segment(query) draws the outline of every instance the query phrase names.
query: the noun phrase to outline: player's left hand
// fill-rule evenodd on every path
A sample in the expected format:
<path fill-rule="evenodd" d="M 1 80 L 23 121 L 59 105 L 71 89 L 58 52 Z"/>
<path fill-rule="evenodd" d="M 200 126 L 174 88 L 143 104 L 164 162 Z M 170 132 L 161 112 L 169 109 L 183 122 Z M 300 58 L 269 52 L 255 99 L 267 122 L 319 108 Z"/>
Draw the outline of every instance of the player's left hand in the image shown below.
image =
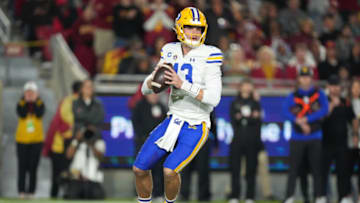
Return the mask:
<path fill-rule="evenodd" d="M 181 87 L 183 83 L 183 82 L 174 70 L 175 69 L 170 68 L 169 67 L 167 71 L 165 71 L 165 76 L 164 76 L 168 81 L 164 82 L 167 83 L 165 84 L 172 85 L 177 88 L 181 88 Z"/>

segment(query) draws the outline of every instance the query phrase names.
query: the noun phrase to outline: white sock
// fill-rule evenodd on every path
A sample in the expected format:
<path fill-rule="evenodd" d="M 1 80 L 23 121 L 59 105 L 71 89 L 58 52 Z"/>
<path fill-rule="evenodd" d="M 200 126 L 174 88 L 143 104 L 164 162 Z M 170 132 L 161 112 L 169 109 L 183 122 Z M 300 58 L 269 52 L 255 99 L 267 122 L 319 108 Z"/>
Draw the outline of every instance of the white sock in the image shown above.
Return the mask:
<path fill-rule="evenodd" d="M 174 203 L 176 201 L 176 197 L 172 200 L 168 200 L 168 199 L 165 194 L 165 202 L 163 203 Z"/>
<path fill-rule="evenodd" d="M 138 197 L 138 203 L 151 203 L 152 199 L 151 196 L 147 198 L 144 198 Z"/>

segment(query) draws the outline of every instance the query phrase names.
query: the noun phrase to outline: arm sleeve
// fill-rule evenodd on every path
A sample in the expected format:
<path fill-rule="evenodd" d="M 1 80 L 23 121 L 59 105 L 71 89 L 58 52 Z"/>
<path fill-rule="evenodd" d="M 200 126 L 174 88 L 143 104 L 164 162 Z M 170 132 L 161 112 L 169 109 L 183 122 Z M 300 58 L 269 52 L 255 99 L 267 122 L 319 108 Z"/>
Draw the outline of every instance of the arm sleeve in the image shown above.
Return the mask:
<path fill-rule="evenodd" d="M 287 120 L 291 120 L 289 121 L 294 122 L 296 118 L 290 111 L 291 106 L 292 104 L 293 98 L 293 94 L 290 94 L 285 100 L 283 106 L 283 114 L 286 119 Z"/>
<path fill-rule="evenodd" d="M 102 127 L 101 126 L 104 122 L 105 114 L 103 105 L 98 99 L 98 107 L 97 111 L 96 116 L 94 116 L 93 120 L 94 124 L 98 127 Z"/>
<path fill-rule="evenodd" d="M 220 65 L 212 65 L 207 68 L 207 71 L 205 79 L 205 88 L 203 88 L 204 93 L 203 94 L 202 102 L 206 104 L 208 104 L 214 107 L 218 105 L 220 101 L 221 97 L 222 86 L 221 75 Z"/>
<path fill-rule="evenodd" d="M 249 123 L 256 124 L 261 124 L 262 118 L 261 120 L 261 107 L 260 103 L 256 101 L 254 104 L 253 109 L 253 111 L 258 111 L 260 114 L 260 116 L 259 117 L 255 117 L 251 116 L 249 119 Z"/>
<path fill-rule="evenodd" d="M 40 118 L 44 115 L 45 111 L 45 106 L 42 100 L 40 99 L 39 99 L 35 102 L 34 109 L 34 110 L 36 117 Z"/>
<path fill-rule="evenodd" d="M 173 28 L 174 27 L 174 23 L 172 19 L 172 18 L 169 17 L 165 11 L 162 11 L 161 15 L 160 16 L 164 26 L 169 29 Z"/>
<path fill-rule="evenodd" d="M 216 116 L 214 111 L 212 111 L 210 115 L 211 127 L 210 131 L 213 135 L 214 137 L 214 141 L 215 147 L 219 147 L 219 141 L 217 135 L 217 131 Z"/>
<path fill-rule="evenodd" d="M 141 91 L 143 95 L 146 95 L 154 93 L 152 89 L 149 88 L 147 84 L 148 80 L 151 80 L 152 79 L 152 75 L 150 75 L 152 74 L 148 75 L 142 84 Z"/>
<path fill-rule="evenodd" d="M 238 122 L 236 118 L 235 117 L 235 102 L 237 101 L 233 101 L 230 106 L 230 117 L 231 123 L 233 126 L 234 127 L 236 126 Z"/>
<path fill-rule="evenodd" d="M 156 26 L 158 21 L 161 20 L 161 16 L 162 17 L 159 12 L 156 12 L 144 22 L 143 26 L 145 31 L 150 31 L 154 30 L 154 29 Z"/>
<path fill-rule="evenodd" d="M 353 119 L 357 118 L 356 117 L 355 112 L 352 106 L 349 104 L 347 107 L 347 114 L 348 122 L 351 123 Z"/>
<path fill-rule="evenodd" d="M 16 110 L 19 117 L 24 118 L 26 117 L 28 111 L 26 103 L 22 98 L 18 103 L 17 105 L 17 109 Z"/>
<path fill-rule="evenodd" d="M 326 96 L 323 91 L 319 91 L 320 96 L 319 99 L 320 105 L 320 109 L 317 111 L 307 116 L 307 119 L 309 123 L 319 120 L 326 116 L 328 114 L 329 108 L 328 100 Z"/>

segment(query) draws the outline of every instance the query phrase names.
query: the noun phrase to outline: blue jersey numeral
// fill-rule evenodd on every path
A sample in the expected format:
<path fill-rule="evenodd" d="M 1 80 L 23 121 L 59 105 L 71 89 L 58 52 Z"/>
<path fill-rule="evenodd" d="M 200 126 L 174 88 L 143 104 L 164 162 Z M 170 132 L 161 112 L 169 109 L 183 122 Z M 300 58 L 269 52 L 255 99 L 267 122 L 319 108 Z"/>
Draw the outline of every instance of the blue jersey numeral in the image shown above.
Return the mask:
<path fill-rule="evenodd" d="M 187 63 L 186 63 L 182 65 L 180 69 L 182 70 L 180 71 L 184 71 L 187 70 L 187 74 L 186 72 L 185 78 L 188 82 L 193 83 L 192 76 L 192 70 L 193 68 L 191 64 Z M 174 68 L 176 72 L 177 74 L 178 72 L 178 68 L 179 64 L 177 63 L 174 64 Z"/>

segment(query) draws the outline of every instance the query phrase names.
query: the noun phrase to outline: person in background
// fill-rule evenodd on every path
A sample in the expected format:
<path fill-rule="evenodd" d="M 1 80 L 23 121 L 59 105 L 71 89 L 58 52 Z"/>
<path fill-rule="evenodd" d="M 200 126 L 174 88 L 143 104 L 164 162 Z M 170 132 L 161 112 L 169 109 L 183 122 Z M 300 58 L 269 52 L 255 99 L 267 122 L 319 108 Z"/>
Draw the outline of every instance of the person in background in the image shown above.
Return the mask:
<path fill-rule="evenodd" d="M 72 86 L 72 94 L 66 97 L 61 101 L 48 129 L 46 138 L 42 153 L 45 157 L 50 157 L 52 165 L 52 181 L 50 193 L 50 198 L 57 198 L 58 195 L 60 178 L 61 173 L 67 170 L 69 166 L 70 162 L 66 157 L 65 153 L 68 146 L 73 135 L 72 132 L 72 128 L 74 124 L 74 116 L 72 110 L 72 104 L 74 100 L 78 99 L 79 93 L 81 87 L 82 81 L 75 81 Z"/>
<path fill-rule="evenodd" d="M 300 32 L 295 34 L 296 35 L 291 36 L 289 40 L 291 45 L 292 49 L 294 49 L 297 43 L 302 43 L 306 44 L 307 47 L 310 47 L 313 40 L 316 36 L 314 29 L 314 25 L 313 21 L 309 18 L 307 18 L 300 21 Z"/>
<path fill-rule="evenodd" d="M 101 132 L 104 119 L 104 111 L 102 103 L 95 98 L 93 84 L 90 79 L 83 81 L 79 98 L 73 102 L 72 108 L 74 116 L 73 138 L 66 152 L 66 157 L 72 160 L 70 167 L 70 171 L 72 179 L 65 190 L 65 194 L 64 198 L 69 199 L 105 199 L 105 193 L 101 184 L 102 184 L 104 177 L 103 172 L 99 170 L 100 163 L 105 153 L 105 143 L 102 138 Z"/>
<path fill-rule="evenodd" d="M 271 48 L 267 46 L 263 46 L 258 50 L 257 55 L 257 63 L 254 64 L 254 68 L 251 71 L 251 76 L 254 78 L 262 78 L 270 80 L 275 79 L 279 79 L 283 78 L 284 75 L 279 63 L 276 60 L 276 58 L 274 52 Z"/>
<path fill-rule="evenodd" d="M 115 33 L 116 39 L 115 46 L 120 47 L 131 46 L 131 41 L 135 39 L 140 40 L 143 38 L 143 15 L 140 9 L 130 0 L 120 0 L 118 4 L 114 6 L 113 11 L 114 20 L 112 24 L 112 27 Z"/>
<path fill-rule="evenodd" d="M 172 6 L 167 4 L 164 0 L 154 0 L 144 12 L 145 20 L 143 23 L 143 27 L 145 31 L 144 41 L 146 47 L 153 47 L 155 40 L 160 37 L 164 38 L 166 42 L 174 41 L 174 35 L 172 29 L 174 26 L 173 18 L 175 17 L 175 10 Z"/>
<path fill-rule="evenodd" d="M 246 59 L 245 54 L 241 46 L 237 44 L 233 43 L 235 44 L 231 44 L 231 46 L 228 58 L 229 59 L 224 62 L 224 74 L 227 76 L 233 76 L 237 77 L 242 76 L 249 76 L 250 74 L 253 63 L 253 61 L 251 60 Z"/>
<path fill-rule="evenodd" d="M 161 103 L 159 99 L 159 95 L 155 94 L 146 95 L 138 102 L 133 110 L 132 121 L 135 133 L 135 143 L 136 155 L 140 151 L 141 147 L 145 142 L 149 134 L 156 126 L 160 124 L 162 120 L 166 118 L 166 113 L 167 111 L 165 106 Z M 154 202 L 160 199 L 164 192 L 163 185 L 163 178 L 162 161 L 157 163 L 151 171 L 153 176 L 154 189 L 153 194 Z"/>
<path fill-rule="evenodd" d="M 352 76 L 360 78 L 360 44 L 358 40 L 354 45 L 353 45 L 349 62 L 350 64 L 350 72 Z"/>
<path fill-rule="evenodd" d="M 159 61 L 161 56 L 158 54 L 160 53 L 162 48 L 166 43 L 165 39 L 162 37 L 158 37 L 155 41 L 153 47 L 149 50 L 148 51 L 150 57 L 151 67 L 155 67 L 156 66 L 158 61 Z"/>
<path fill-rule="evenodd" d="M 287 3 L 288 8 L 284 9 L 279 13 L 278 17 L 278 21 L 279 21 L 284 32 L 289 36 L 290 36 L 299 32 L 300 32 L 300 22 L 307 17 L 305 13 L 300 9 L 300 1 L 298 0 L 288 0 Z"/>
<path fill-rule="evenodd" d="M 311 70 L 313 78 L 316 79 L 318 78 L 317 64 L 312 54 L 304 43 L 299 43 L 295 45 L 295 51 L 294 55 L 289 61 L 285 70 L 287 79 L 296 79 L 298 76 L 300 71 L 303 67 L 307 67 Z"/>
<path fill-rule="evenodd" d="M 296 183 L 296 180 L 300 173 L 300 170 L 305 156 L 309 162 L 310 169 L 313 177 L 316 202 L 325 202 L 325 198 L 321 198 L 321 149 L 322 131 L 321 126 L 323 118 L 327 115 L 329 106 L 327 98 L 324 92 L 318 88 L 314 86 L 313 79 L 313 73 L 311 69 L 307 67 L 302 67 L 297 78 L 298 82 L 298 87 L 293 93 L 289 94 L 285 101 L 284 100 L 283 111 L 284 117 L 292 123 L 292 129 L 290 143 L 289 166 L 287 186 L 285 203 L 293 203 Z"/>
<path fill-rule="evenodd" d="M 98 58 L 102 58 L 106 52 L 112 49 L 115 41 L 114 33 L 112 25 L 114 21 L 113 10 L 114 6 L 117 1 L 111 0 L 90 0 L 88 4 L 92 8 L 95 13 L 94 26 L 95 26 L 94 35 L 94 42 L 93 46 L 95 53 Z M 126 0 L 121 0 L 124 1 Z M 100 70 L 102 69 L 97 69 Z"/>
<path fill-rule="evenodd" d="M 246 79 L 241 83 L 238 97 L 231 103 L 230 114 L 231 122 L 234 132 L 234 137 L 230 146 L 230 158 L 229 156 L 231 175 L 231 186 L 232 191 L 230 195 L 229 203 L 237 203 L 239 202 L 241 187 L 240 180 L 241 162 L 241 158 L 245 156 L 246 162 L 246 180 L 247 186 L 245 202 L 248 203 L 254 203 L 255 201 L 256 176 L 258 157 L 258 153 L 262 147 L 262 143 L 260 135 L 261 123 L 261 110 L 260 103 L 255 98 L 254 87 L 252 81 Z"/>
<path fill-rule="evenodd" d="M 353 81 L 351 81 L 350 68 L 350 64 L 342 64 L 339 69 L 339 74 L 338 74 L 340 81 L 340 85 L 342 89 L 341 93 L 341 97 L 346 98 L 348 98 L 350 93 L 349 94 L 351 83 Z"/>
<path fill-rule="evenodd" d="M 323 28 L 322 32 L 319 38 L 322 44 L 325 45 L 326 45 L 327 41 L 335 41 L 339 34 L 339 32 L 336 27 L 336 21 L 335 16 L 331 14 L 328 14 L 323 17 L 323 24 L 322 28 Z"/>
<path fill-rule="evenodd" d="M 318 66 L 319 79 L 322 80 L 328 80 L 331 74 L 332 75 L 338 75 L 341 63 L 339 60 L 337 55 L 338 55 L 335 42 L 331 41 L 327 41 L 326 46 L 326 57 L 325 61 L 321 62 Z"/>
<path fill-rule="evenodd" d="M 92 78 L 97 73 L 96 67 L 97 59 L 95 53 L 93 49 L 94 33 L 95 28 L 93 23 L 95 16 L 95 12 L 91 6 L 87 6 L 82 14 L 76 21 L 72 27 L 72 32 L 71 39 L 73 43 L 73 51 L 80 63 L 89 74 Z"/>
<path fill-rule="evenodd" d="M 352 48 L 355 42 L 355 38 L 354 37 L 350 26 L 348 25 L 346 25 L 342 28 L 341 33 L 336 42 L 336 47 L 338 55 L 339 60 L 344 61 L 349 60 L 351 53 Z"/>
<path fill-rule="evenodd" d="M 358 121 L 356 118 L 351 104 L 341 97 L 341 91 L 340 80 L 337 75 L 331 75 L 329 78 L 327 87 L 329 91 L 328 97 L 329 103 L 329 112 L 322 125 L 323 136 L 322 145 L 323 143 L 322 173 L 322 196 L 327 197 L 327 192 L 330 169 L 332 161 L 335 161 L 335 169 L 337 180 L 337 186 L 339 202 L 352 202 L 351 197 L 349 197 L 351 192 L 350 183 L 350 176 L 348 166 L 348 128 L 348 124 L 352 125 L 352 131 L 354 135 L 358 136 Z"/>
<path fill-rule="evenodd" d="M 351 12 L 348 17 L 348 22 L 354 36 L 355 37 L 357 38 L 360 37 L 360 19 L 359 19 L 357 14 L 359 13 L 355 12 Z"/>
<path fill-rule="evenodd" d="M 292 56 L 291 47 L 287 44 L 280 27 L 280 23 L 275 20 L 273 20 L 269 22 L 269 24 L 264 28 L 268 30 L 265 30 L 267 34 L 267 39 L 264 44 L 268 45 L 273 50 L 276 57 L 276 60 L 282 65 L 286 65 Z"/>
<path fill-rule="evenodd" d="M 219 0 L 211 0 L 211 4 L 209 8 L 205 10 L 205 14 L 207 17 L 208 24 L 211 25 L 208 29 L 208 35 L 206 39 L 206 43 L 212 45 L 216 45 L 218 44 L 219 36 L 228 35 L 229 29 L 231 29 L 233 21 L 233 17 L 231 11 L 226 3 L 226 2 Z"/>
<path fill-rule="evenodd" d="M 351 176 L 354 172 L 355 165 L 356 166 L 360 166 L 359 145 L 359 134 L 360 133 L 356 134 L 351 131 L 350 135 L 353 135 L 351 136 L 347 136 L 350 138 L 348 142 L 349 144 L 350 149 L 349 154 L 349 172 Z M 355 118 L 359 121 L 360 117 L 360 80 L 356 79 L 354 79 L 351 84 L 350 89 L 349 100 L 353 109 L 355 114 Z M 357 192 L 359 192 L 360 184 L 360 170 L 358 170 L 356 174 L 357 174 Z M 358 196 L 358 203 L 360 200 L 360 196 Z"/>
<path fill-rule="evenodd" d="M 146 55 L 144 56 L 140 56 L 136 58 L 136 62 L 134 70 L 134 74 L 138 74 L 147 75 L 151 73 L 151 65 L 150 58 Z"/>
<path fill-rule="evenodd" d="M 71 48 L 73 45 L 70 38 L 72 30 L 73 30 L 72 27 L 78 17 L 78 13 L 75 7 L 71 6 L 69 1 L 67 0 L 56 0 L 57 11 L 57 15 L 54 20 L 53 25 L 56 31 L 61 31 L 61 33 L 68 43 Z"/>
<path fill-rule="evenodd" d="M 48 27 L 52 26 L 53 20 L 57 14 L 55 1 L 49 0 L 29 0 L 24 3 L 21 15 L 22 20 L 26 26 L 26 40 L 29 41 L 33 41 L 38 40 L 38 36 L 37 32 L 39 28 L 44 27 Z M 40 51 L 39 47 L 38 47 L 32 46 L 34 47 L 30 47 L 30 53 L 32 56 L 35 52 Z"/>
<path fill-rule="evenodd" d="M 18 181 L 17 185 L 20 199 L 29 198 L 33 198 L 36 189 L 37 169 L 39 163 L 43 140 L 43 131 L 42 118 L 45 112 L 45 105 L 38 93 L 38 87 L 34 81 L 29 81 L 24 86 L 24 93 L 17 105 L 16 111 L 19 118 L 16 133 L 16 146 L 18 162 Z"/>

